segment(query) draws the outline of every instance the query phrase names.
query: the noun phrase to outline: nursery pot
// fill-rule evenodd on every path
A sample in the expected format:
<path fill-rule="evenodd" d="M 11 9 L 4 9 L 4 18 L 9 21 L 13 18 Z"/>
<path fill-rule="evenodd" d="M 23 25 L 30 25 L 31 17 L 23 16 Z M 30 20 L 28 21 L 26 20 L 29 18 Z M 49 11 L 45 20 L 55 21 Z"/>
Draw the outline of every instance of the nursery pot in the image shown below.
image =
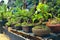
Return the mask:
<path fill-rule="evenodd" d="M 15 29 L 18 30 L 22 30 L 22 26 L 16 26 Z"/>
<path fill-rule="evenodd" d="M 46 29 L 47 30 L 43 29 L 40 29 L 32 28 L 32 33 L 33 31 L 34 35 L 39 36 L 45 36 L 49 34 L 51 32 L 49 31 Z"/>
<path fill-rule="evenodd" d="M 0 33 L 3 33 L 4 28 L 3 30 L 3 24 L 1 20 L 0 22 Z"/>
<path fill-rule="evenodd" d="M 25 26 L 21 28 L 23 29 L 22 30 L 27 33 L 31 33 L 32 31 L 33 26 Z"/>
<path fill-rule="evenodd" d="M 55 24 L 50 24 L 49 22 L 46 24 L 48 28 L 49 27 L 51 30 L 51 32 L 56 33 L 60 33 L 60 24 L 57 24 L 53 25 Z"/>
<path fill-rule="evenodd" d="M 7 19 L 3 18 L 2 21 L 3 26 L 5 26 L 5 23 L 8 22 Z"/>
<path fill-rule="evenodd" d="M 51 32 L 56 33 L 60 33 L 60 24 L 51 24 L 49 20 L 46 24 L 46 26 L 50 28 L 51 30 Z"/>

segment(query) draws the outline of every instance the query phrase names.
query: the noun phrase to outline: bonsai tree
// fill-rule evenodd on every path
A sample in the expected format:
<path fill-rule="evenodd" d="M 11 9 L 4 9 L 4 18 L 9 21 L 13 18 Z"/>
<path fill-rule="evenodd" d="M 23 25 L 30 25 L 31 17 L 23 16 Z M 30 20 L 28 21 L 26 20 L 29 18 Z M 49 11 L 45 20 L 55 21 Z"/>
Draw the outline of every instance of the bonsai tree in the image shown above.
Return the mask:
<path fill-rule="evenodd" d="M 47 26 L 42 23 L 47 20 L 48 20 L 48 16 L 50 15 L 51 18 L 52 16 L 53 15 L 49 14 L 48 10 L 49 10 L 49 6 L 45 4 L 39 3 L 37 7 L 37 11 L 35 13 L 32 17 L 33 22 L 36 20 L 38 20 L 37 24 L 34 25 L 36 26 L 32 28 L 32 31 L 35 35 L 42 36 L 46 35 L 50 33 L 50 29 L 47 27 L 45 27 Z M 44 26 L 41 26 L 42 25 Z"/>
<path fill-rule="evenodd" d="M 52 14 L 49 13 L 49 6 L 45 4 L 39 3 L 37 6 L 36 10 L 37 8 L 37 10 L 33 16 L 32 17 L 33 24 L 35 20 L 38 22 L 39 25 L 42 21 L 45 21 L 49 19 L 49 15 L 51 19 L 52 15 Z"/>
<path fill-rule="evenodd" d="M 11 26 L 11 22 L 7 22 L 5 25 L 9 27 Z"/>
<path fill-rule="evenodd" d="M 6 9 L 7 9 L 6 5 L 2 4 L 1 6 L 0 4 L 0 20 L 5 21 L 4 14 L 6 13 Z"/>
<path fill-rule="evenodd" d="M 10 13 L 11 14 L 6 16 L 8 21 L 7 23 L 9 24 L 10 22 L 10 27 L 14 26 L 18 21 L 18 18 L 14 15 L 13 15 Z M 7 12 L 7 14 L 8 14 L 8 13 Z"/>
<path fill-rule="evenodd" d="M 22 25 L 24 27 L 28 25 L 27 22 L 23 22 Z"/>
<path fill-rule="evenodd" d="M 19 23 L 15 24 L 16 27 L 21 26 L 21 25 L 22 24 Z"/>
<path fill-rule="evenodd" d="M 46 25 L 52 30 L 52 32 L 56 33 L 60 32 L 59 28 L 60 28 L 59 24 L 60 25 L 59 21 L 60 23 L 60 17 L 59 19 L 60 13 L 60 5 L 59 7 L 60 3 L 59 0 L 56 0 L 54 3 L 54 1 L 46 3 L 51 7 L 48 8 L 50 8 L 49 12 L 52 14 L 53 18 L 51 20 L 50 18 Z M 53 4 L 52 5 L 52 3 L 53 3 Z"/>
<path fill-rule="evenodd" d="M 48 20 L 49 17 L 49 15 L 51 19 L 52 15 L 53 14 L 49 13 L 49 6 L 46 4 L 39 3 L 37 7 L 37 11 L 40 12 L 40 16 L 41 14 L 44 18 L 44 20 Z"/>
<path fill-rule="evenodd" d="M 60 0 L 52 0 L 49 2 L 47 2 L 47 5 L 49 5 L 50 10 L 49 8 L 49 13 L 51 13 L 53 17 L 53 18 L 58 16 L 60 13 L 60 1 L 59 3 Z"/>
<path fill-rule="evenodd" d="M 6 21 L 3 14 L 6 12 L 6 5 L 1 4 L 0 7 L 0 33 L 3 33 L 3 26 L 4 26 Z"/>
<path fill-rule="evenodd" d="M 22 26 L 23 30 L 26 31 L 24 29 L 28 30 L 27 31 L 28 33 L 28 31 L 32 25 L 32 22 L 31 17 L 33 14 L 32 10 L 34 9 L 31 10 L 30 8 L 30 11 L 24 10 L 26 9 L 22 9 L 19 14 L 20 19 L 20 22 Z M 22 21 L 23 19 L 23 22 L 21 22 Z"/>

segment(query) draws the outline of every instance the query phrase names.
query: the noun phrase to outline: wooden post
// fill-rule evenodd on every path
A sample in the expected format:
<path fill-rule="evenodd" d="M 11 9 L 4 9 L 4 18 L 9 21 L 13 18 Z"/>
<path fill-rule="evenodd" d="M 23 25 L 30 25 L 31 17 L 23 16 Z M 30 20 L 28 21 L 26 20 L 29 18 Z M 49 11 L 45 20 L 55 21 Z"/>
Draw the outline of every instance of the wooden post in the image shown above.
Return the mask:
<path fill-rule="evenodd" d="M 33 0 L 34 8 L 34 13 L 36 10 L 36 0 Z"/>
<path fill-rule="evenodd" d="M 27 5 L 26 4 L 26 0 L 23 0 L 24 6 L 23 4 L 23 9 L 26 9 Z"/>
<path fill-rule="evenodd" d="M 46 4 L 46 0 L 39 0 L 39 2 L 44 4 L 45 2 Z"/>
<path fill-rule="evenodd" d="M 12 28 L 10 27 L 8 27 L 8 31 L 11 32 Z"/>

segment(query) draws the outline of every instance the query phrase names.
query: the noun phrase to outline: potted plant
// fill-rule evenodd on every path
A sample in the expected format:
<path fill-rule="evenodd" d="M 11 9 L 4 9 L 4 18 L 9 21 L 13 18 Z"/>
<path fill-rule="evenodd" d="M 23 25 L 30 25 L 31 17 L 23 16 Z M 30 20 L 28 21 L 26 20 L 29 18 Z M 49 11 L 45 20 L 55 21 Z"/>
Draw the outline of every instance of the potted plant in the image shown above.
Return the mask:
<path fill-rule="evenodd" d="M 8 27 L 11 27 L 11 22 L 7 22 L 5 25 Z"/>
<path fill-rule="evenodd" d="M 1 6 L 0 4 L 0 32 L 3 33 L 3 27 L 7 21 L 5 19 L 3 14 L 6 12 L 6 5 L 3 5 L 3 2 Z"/>
<path fill-rule="evenodd" d="M 7 20 L 4 15 L 6 14 L 7 10 L 7 6 L 4 4 L 3 3 L 0 7 L 0 17 L 3 19 L 1 19 L 3 23 L 3 27 L 7 21 Z"/>
<path fill-rule="evenodd" d="M 22 25 L 22 29 L 23 31 L 28 33 L 32 32 L 33 24 L 28 24 L 27 22 L 23 22 Z"/>
<path fill-rule="evenodd" d="M 60 30 L 59 30 L 60 26 L 59 25 L 60 25 L 59 21 L 60 22 L 60 18 L 59 17 L 60 17 L 60 6 L 59 5 L 60 5 L 60 3 L 59 0 L 56 0 L 55 3 L 53 3 L 54 1 L 47 3 L 50 6 L 50 13 L 53 14 L 53 18 L 48 20 L 47 24 L 46 25 L 51 29 L 52 32 L 54 32 L 54 33 L 59 33 L 60 32 Z M 52 3 L 53 3 L 53 4 Z"/>
<path fill-rule="evenodd" d="M 19 22 L 19 24 L 20 22 L 22 26 L 22 30 L 26 32 L 31 32 L 32 30 L 32 26 L 31 17 L 33 13 L 32 10 L 34 9 L 31 10 L 30 8 L 30 11 L 28 11 L 24 9 L 19 9 L 19 7 L 17 11 L 14 15 L 17 17 L 20 17 L 18 18 Z M 28 30 L 31 29 L 31 31 Z"/>
<path fill-rule="evenodd" d="M 17 18 L 15 16 L 11 15 L 8 17 L 9 16 L 5 16 L 7 17 L 7 21 L 8 21 L 6 24 L 7 27 L 9 28 L 9 27 L 13 28 L 17 21 Z"/>
<path fill-rule="evenodd" d="M 34 35 L 40 36 L 44 36 L 49 34 L 50 32 L 49 28 L 45 26 L 41 25 L 37 26 L 36 25 L 33 29 L 32 27 L 32 33 L 33 31 Z"/>
<path fill-rule="evenodd" d="M 50 29 L 47 27 L 46 26 L 44 22 L 46 22 L 47 19 L 48 21 L 48 18 L 49 14 L 51 18 L 52 16 L 52 15 L 48 13 L 49 7 L 49 6 L 45 4 L 39 3 L 37 7 L 37 11 L 35 13 L 32 17 L 33 22 L 36 20 L 38 20 L 38 22 L 33 24 L 35 24 L 35 27 L 32 28 L 32 32 L 36 35 L 38 36 L 42 36 L 46 35 L 50 33 Z M 42 27 L 42 25 L 43 25 L 43 26 Z"/>
<path fill-rule="evenodd" d="M 15 29 L 18 30 L 22 30 L 22 27 L 20 23 L 18 23 L 14 25 Z"/>
<path fill-rule="evenodd" d="M 52 18 L 54 19 L 49 19 L 49 20 L 46 25 L 50 28 L 52 32 L 57 33 L 59 33 L 60 31 L 60 18 Z"/>

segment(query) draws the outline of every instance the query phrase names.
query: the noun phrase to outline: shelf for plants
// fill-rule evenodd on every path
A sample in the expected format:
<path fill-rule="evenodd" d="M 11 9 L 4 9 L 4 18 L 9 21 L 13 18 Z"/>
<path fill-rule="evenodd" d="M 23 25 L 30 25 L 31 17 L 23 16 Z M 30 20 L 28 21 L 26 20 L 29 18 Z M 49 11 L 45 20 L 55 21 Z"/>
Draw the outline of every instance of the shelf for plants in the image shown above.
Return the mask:
<path fill-rule="evenodd" d="M 32 33 L 26 33 L 22 31 L 16 30 L 11 30 L 11 32 L 15 33 L 15 34 L 23 36 L 25 38 L 32 40 L 51 40 L 49 39 L 53 40 L 57 40 L 58 39 L 59 40 L 60 38 L 60 32 L 59 34 L 51 33 L 48 35 L 42 37 L 34 36 L 34 34 Z"/>
<path fill-rule="evenodd" d="M 27 33 L 20 31 L 15 30 L 11 30 L 11 32 L 21 36 L 30 40 L 42 40 L 42 38 L 40 37 L 35 36 L 31 33 Z"/>
<path fill-rule="evenodd" d="M 10 33 L 20 37 L 21 38 L 25 39 L 25 40 L 29 39 L 27 40 L 51 40 L 49 39 L 54 40 L 60 40 L 60 33 L 56 34 L 55 33 L 51 33 L 48 35 L 41 37 L 36 36 L 32 33 L 26 33 L 21 30 L 17 30 L 13 29 L 9 31 L 12 31 Z"/>

